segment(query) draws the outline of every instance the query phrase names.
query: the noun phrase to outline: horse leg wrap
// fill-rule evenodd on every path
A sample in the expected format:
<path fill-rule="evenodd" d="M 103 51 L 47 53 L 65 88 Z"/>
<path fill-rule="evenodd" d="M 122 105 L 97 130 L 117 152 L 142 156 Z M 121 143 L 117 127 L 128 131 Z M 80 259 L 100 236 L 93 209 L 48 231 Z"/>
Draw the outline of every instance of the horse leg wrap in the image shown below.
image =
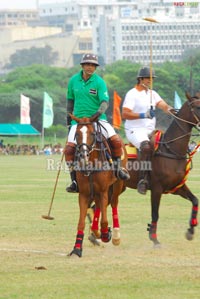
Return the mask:
<path fill-rule="evenodd" d="M 83 231 L 78 231 L 77 235 L 76 236 L 76 240 L 74 248 L 77 248 L 82 250 L 82 245 L 84 237 L 84 235 Z"/>
<path fill-rule="evenodd" d="M 95 209 L 93 220 L 91 228 L 93 230 L 98 230 L 98 226 L 100 214 L 100 208 L 96 208 L 98 209 Z"/>
<path fill-rule="evenodd" d="M 149 231 L 149 236 L 150 240 L 154 241 L 152 240 L 157 240 L 157 233 L 156 235 L 157 229 L 157 223 L 155 222 L 150 223 L 152 224 L 148 224 L 147 231 Z"/>
<path fill-rule="evenodd" d="M 101 238 L 102 242 L 106 243 L 110 241 L 112 236 L 111 230 L 109 226 L 108 228 L 104 229 L 101 229 Z"/>
<path fill-rule="evenodd" d="M 119 228 L 119 222 L 118 211 L 117 207 L 113 207 L 112 210 L 113 225 L 113 228 Z"/>
<path fill-rule="evenodd" d="M 197 215 L 198 211 L 198 206 L 193 206 L 192 211 L 191 220 L 190 221 L 190 225 L 193 227 L 198 225 Z"/>

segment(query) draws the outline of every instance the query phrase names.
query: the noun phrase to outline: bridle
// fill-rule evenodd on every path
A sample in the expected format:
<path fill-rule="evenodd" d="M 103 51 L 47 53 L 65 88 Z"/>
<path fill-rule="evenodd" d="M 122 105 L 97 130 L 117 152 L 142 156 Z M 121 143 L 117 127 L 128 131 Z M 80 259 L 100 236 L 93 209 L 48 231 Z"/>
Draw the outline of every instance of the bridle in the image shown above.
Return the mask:
<path fill-rule="evenodd" d="M 76 159 L 79 161 L 85 162 L 84 163 L 86 167 L 89 163 L 89 157 L 91 153 L 94 149 L 96 144 L 96 140 L 97 140 L 96 134 L 94 126 L 94 123 L 88 122 L 81 122 L 77 124 L 77 130 L 78 128 L 78 127 L 82 126 L 82 128 L 78 130 L 81 131 L 83 138 L 83 140 L 84 141 L 79 144 L 77 138 L 78 140 L 78 134 L 76 131 L 75 137 L 77 142 L 76 149 Z M 92 141 L 89 145 L 86 141 L 87 135 L 87 125 L 92 125 L 93 127 L 93 132 L 91 132 L 92 137 Z"/>
<path fill-rule="evenodd" d="M 193 104 L 200 101 L 200 99 L 197 99 L 190 102 L 188 100 L 187 103 L 193 116 L 196 121 L 197 122 L 192 122 L 188 120 L 181 118 L 169 111 L 170 114 L 173 115 L 174 119 L 175 119 L 176 123 L 181 130 L 182 131 L 185 133 L 175 138 L 171 139 L 167 141 L 164 140 L 164 136 L 163 135 L 163 140 L 160 141 L 159 144 L 165 146 L 170 153 L 165 153 L 158 150 L 158 151 L 156 154 L 169 157 L 170 158 L 177 159 L 185 159 L 186 157 L 186 155 L 183 156 L 178 154 L 169 147 L 169 143 L 170 144 L 187 136 L 190 136 L 191 132 L 185 132 L 179 121 L 187 123 L 191 125 L 197 129 L 199 132 L 200 130 L 200 120 L 195 111 Z M 197 107 L 197 109 L 200 109 L 200 107 Z"/>
<path fill-rule="evenodd" d="M 170 114 L 173 115 L 174 118 L 183 122 L 185 122 L 192 125 L 192 126 L 196 127 L 197 130 L 200 131 L 200 120 L 199 118 L 195 113 L 193 105 L 196 102 L 200 102 L 200 99 L 197 99 L 191 102 L 187 102 L 188 106 L 190 107 L 190 111 L 191 111 L 193 116 L 197 122 L 196 123 L 192 122 L 189 121 L 179 117 L 178 116 L 173 114 L 173 113 L 169 111 Z M 200 109 L 200 107 L 196 108 L 199 109 Z"/>

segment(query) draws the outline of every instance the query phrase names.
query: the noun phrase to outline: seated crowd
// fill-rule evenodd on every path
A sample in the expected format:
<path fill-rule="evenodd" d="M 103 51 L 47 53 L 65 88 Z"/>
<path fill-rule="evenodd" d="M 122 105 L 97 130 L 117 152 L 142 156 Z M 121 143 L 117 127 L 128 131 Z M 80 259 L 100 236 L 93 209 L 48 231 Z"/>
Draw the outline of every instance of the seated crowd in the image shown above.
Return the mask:
<path fill-rule="evenodd" d="M 59 143 L 55 145 L 47 144 L 42 148 L 41 148 L 37 145 L 30 145 L 26 144 L 22 145 L 17 145 L 5 144 L 7 145 L 1 144 L 0 147 L 0 155 L 49 155 L 60 154 L 63 152 L 63 148 L 61 144 L 59 144 Z"/>

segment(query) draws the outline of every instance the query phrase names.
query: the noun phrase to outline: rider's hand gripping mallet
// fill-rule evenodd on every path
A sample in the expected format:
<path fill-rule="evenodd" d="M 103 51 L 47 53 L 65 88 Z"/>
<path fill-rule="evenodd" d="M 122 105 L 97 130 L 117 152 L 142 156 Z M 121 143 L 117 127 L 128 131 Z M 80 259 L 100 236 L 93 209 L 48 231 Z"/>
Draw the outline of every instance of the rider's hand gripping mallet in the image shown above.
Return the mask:
<path fill-rule="evenodd" d="M 55 218 L 51 216 L 50 215 L 51 211 L 54 198 L 57 185 L 58 180 L 60 173 L 63 159 L 65 154 L 65 150 L 63 150 L 63 152 L 60 165 L 57 175 L 56 180 L 54 187 L 54 190 L 53 191 L 51 200 L 48 213 L 47 215 L 42 215 L 42 218 L 49 220 L 53 220 Z"/>

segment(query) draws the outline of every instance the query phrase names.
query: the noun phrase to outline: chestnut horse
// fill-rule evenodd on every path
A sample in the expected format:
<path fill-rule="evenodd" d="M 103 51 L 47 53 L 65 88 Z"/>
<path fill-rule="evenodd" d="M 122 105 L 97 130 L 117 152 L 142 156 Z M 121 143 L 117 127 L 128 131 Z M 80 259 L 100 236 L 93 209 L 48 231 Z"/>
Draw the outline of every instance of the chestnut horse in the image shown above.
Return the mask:
<path fill-rule="evenodd" d="M 107 141 L 101 133 L 101 124 L 97 121 L 95 117 L 87 118 L 78 118 L 71 114 L 71 118 L 77 122 L 77 127 L 75 136 L 77 145 L 76 146 L 76 151 L 74 164 L 74 168 L 76 171 L 76 177 L 79 189 L 79 219 L 75 244 L 73 249 L 69 256 L 74 255 L 80 257 L 82 256 L 82 247 L 84 235 L 85 224 L 85 220 L 88 208 L 94 200 L 96 206 L 95 215 L 95 220 L 93 223 L 92 229 L 95 235 L 101 238 L 102 242 L 108 242 L 112 239 L 112 243 L 119 246 L 120 240 L 119 225 L 118 212 L 117 208 L 118 204 L 118 196 L 123 187 L 123 181 L 119 180 L 115 177 L 112 159 L 110 149 Z M 107 209 L 108 203 L 108 189 L 118 180 L 117 189 L 112 186 L 112 194 L 109 203 L 111 204 L 113 217 L 113 238 L 110 227 L 108 227 Z M 100 235 L 96 227 L 98 223 L 100 214 L 101 214 L 101 226 Z M 124 149 L 124 154 L 122 164 L 126 166 L 126 153 Z"/>
<path fill-rule="evenodd" d="M 160 244 L 157 237 L 157 224 L 159 217 L 159 207 L 162 194 L 167 193 L 171 193 L 175 195 L 179 195 L 192 203 L 192 209 L 189 223 L 189 227 L 186 233 L 186 237 L 188 240 L 192 240 L 194 233 L 194 228 L 198 223 L 197 219 L 198 207 L 198 198 L 193 194 L 185 183 L 192 156 L 188 151 L 188 146 L 193 126 L 198 130 L 200 130 L 200 98 L 194 97 L 193 98 L 188 94 L 186 94 L 187 100 L 183 105 L 177 114 L 172 117 L 175 117 L 165 133 L 162 134 L 160 141 L 157 141 L 157 149 L 155 149 L 155 133 L 152 134 L 151 141 L 152 150 L 153 152 L 151 160 L 151 171 L 149 171 L 149 188 L 151 195 L 151 223 L 148 225 L 149 237 L 155 246 Z M 128 159 L 128 170 L 130 175 L 130 179 L 124 182 L 126 188 L 136 189 L 139 177 L 138 167 L 134 167 L 134 164 L 138 166 L 139 160 L 135 159 Z"/>

